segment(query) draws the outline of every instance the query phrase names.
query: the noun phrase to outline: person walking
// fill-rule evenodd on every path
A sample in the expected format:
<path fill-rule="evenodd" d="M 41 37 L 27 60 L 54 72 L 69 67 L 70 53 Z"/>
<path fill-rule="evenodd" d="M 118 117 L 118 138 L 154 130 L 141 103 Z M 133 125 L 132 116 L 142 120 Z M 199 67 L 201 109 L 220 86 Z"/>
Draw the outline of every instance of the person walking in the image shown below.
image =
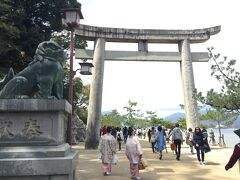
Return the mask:
<path fill-rule="evenodd" d="M 193 133 L 192 128 L 189 128 L 187 133 L 186 136 L 186 144 L 189 145 L 190 149 L 190 151 L 193 155 L 194 154 L 193 141 Z"/>
<path fill-rule="evenodd" d="M 142 148 L 137 136 L 136 137 L 133 128 L 129 127 L 128 132 L 129 136 L 126 142 L 126 151 L 125 153 L 129 161 L 130 165 L 130 171 L 131 179 L 140 180 L 141 180 L 141 177 L 139 175 L 139 170 L 138 165 L 142 157 L 143 152 L 142 149 Z"/>
<path fill-rule="evenodd" d="M 204 148 L 204 137 L 202 133 L 200 128 L 198 127 L 196 127 L 193 135 L 193 143 L 197 153 L 197 158 L 200 164 L 201 165 L 205 165 L 204 160 L 204 153 L 205 155 Z M 201 152 L 201 156 L 200 158 L 200 154 Z"/>
<path fill-rule="evenodd" d="M 168 132 L 167 135 L 167 136 L 166 140 L 169 145 L 169 142 L 171 138 L 172 134 L 172 129 L 173 131 L 174 127 L 171 127 Z"/>
<path fill-rule="evenodd" d="M 159 160 L 163 159 L 162 158 L 162 149 L 163 151 L 166 147 L 166 143 L 162 127 L 160 126 L 158 126 L 158 132 L 157 130 L 155 137 L 156 135 L 156 141 L 154 146 L 156 151 L 160 152 L 159 153 Z"/>
<path fill-rule="evenodd" d="M 116 134 L 117 138 L 117 141 L 119 146 L 118 150 L 119 148 L 119 152 L 121 149 L 121 145 L 123 138 L 123 133 L 121 129 L 121 128 L 118 127 L 117 130 L 117 136 Z"/>
<path fill-rule="evenodd" d="M 117 132 L 117 128 L 115 127 L 111 127 L 111 134 L 116 140 L 117 136 L 116 138 Z"/>
<path fill-rule="evenodd" d="M 98 150 L 99 148 L 99 150 L 100 157 L 102 161 L 103 172 L 104 176 L 108 176 L 111 175 L 111 167 L 113 160 L 114 156 L 116 156 L 116 145 L 117 143 L 115 138 L 111 135 L 111 131 L 112 129 L 111 127 L 107 127 L 106 130 L 106 134 L 102 135 L 100 140 Z"/>
<path fill-rule="evenodd" d="M 240 158 L 240 143 L 239 143 L 235 145 L 233 152 L 228 162 L 225 167 L 226 172 L 227 171 L 234 166 L 234 165 Z M 240 139 L 240 129 L 238 129 L 234 131 L 235 134 L 239 136 Z"/>
<path fill-rule="evenodd" d="M 183 141 L 183 135 L 178 123 L 177 124 L 176 122 L 175 127 L 172 131 L 172 143 L 173 141 L 176 146 L 175 152 L 176 156 L 176 160 L 180 160 L 181 150 L 181 145 Z"/>
<path fill-rule="evenodd" d="M 211 127 L 209 134 L 209 145 L 210 143 L 213 147 L 216 143 L 215 138 L 215 135 L 213 130 Z"/>
<path fill-rule="evenodd" d="M 150 144 L 151 134 L 151 129 L 149 127 L 148 131 L 147 135 L 148 133 L 148 140 Z"/>
<path fill-rule="evenodd" d="M 147 132 L 145 131 L 147 131 L 144 127 L 143 132 L 143 139 L 147 138 L 146 137 Z"/>
<path fill-rule="evenodd" d="M 125 144 L 128 136 L 128 128 L 125 126 L 123 129 L 124 142 Z"/>
<path fill-rule="evenodd" d="M 155 153 L 154 144 L 155 146 L 156 138 L 156 132 L 155 127 L 152 127 L 150 134 L 151 138 L 150 139 L 151 146 L 152 148 L 152 152 Z"/>

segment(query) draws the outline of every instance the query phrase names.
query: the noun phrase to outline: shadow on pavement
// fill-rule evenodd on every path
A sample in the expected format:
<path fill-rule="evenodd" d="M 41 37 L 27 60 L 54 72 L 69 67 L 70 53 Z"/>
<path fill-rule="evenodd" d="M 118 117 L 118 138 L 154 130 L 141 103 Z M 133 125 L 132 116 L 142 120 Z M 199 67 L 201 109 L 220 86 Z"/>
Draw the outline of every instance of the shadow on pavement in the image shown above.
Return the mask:
<path fill-rule="evenodd" d="M 150 145 L 147 141 L 141 141 L 144 153 L 143 156 L 148 162 L 148 167 L 144 170 L 140 170 L 140 176 L 145 180 L 177 180 L 175 179 L 184 180 L 216 180 L 225 179 L 229 180 L 240 179 L 236 168 L 229 172 L 224 171 L 224 162 L 229 158 L 231 150 L 228 150 L 227 153 L 222 152 L 224 149 L 212 149 L 212 151 L 206 154 L 206 166 L 202 165 L 198 163 L 196 154 L 191 154 L 188 147 L 183 147 L 180 161 L 177 161 L 175 156 L 168 147 L 168 154 L 164 151 L 162 160 L 157 159 L 159 157 L 158 153 L 152 153 Z M 82 142 L 81 144 L 72 147 L 80 150 L 79 159 L 77 163 L 76 176 L 76 180 L 101 180 L 105 179 L 124 180 L 130 179 L 129 170 L 129 163 L 125 155 L 124 148 L 124 143 L 122 151 L 118 151 L 117 155 L 119 159 L 119 163 L 112 167 L 112 176 L 103 176 L 101 164 L 100 160 L 97 158 L 98 152 L 97 150 L 85 150 Z M 223 159 L 223 153 L 226 157 Z"/>

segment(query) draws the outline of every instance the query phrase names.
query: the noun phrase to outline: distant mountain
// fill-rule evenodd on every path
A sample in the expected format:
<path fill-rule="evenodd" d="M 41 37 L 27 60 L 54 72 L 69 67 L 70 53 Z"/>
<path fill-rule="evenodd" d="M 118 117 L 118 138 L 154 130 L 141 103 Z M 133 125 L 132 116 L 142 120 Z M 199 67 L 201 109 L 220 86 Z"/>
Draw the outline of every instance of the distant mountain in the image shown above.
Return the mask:
<path fill-rule="evenodd" d="M 200 120 L 200 124 L 207 126 L 214 127 L 216 127 L 218 123 L 216 122 L 218 121 L 208 120 Z"/>
<path fill-rule="evenodd" d="M 175 113 L 165 117 L 164 119 L 167 120 L 172 121 L 170 122 L 176 123 L 180 118 L 184 118 L 185 117 L 185 113 L 184 113 L 179 112 Z"/>
<path fill-rule="evenodd" d="M 218 124 L 218 122 L 217 121 L 209 120 L 202 120 L 201 119 L 200 124 L 210 126 L 214 126 L 215 128 Z M 226 126 L 229 128 L 240 128 L 240 116 L 236 119 L 238 120 L 235 120 L 231 126 Z M 231 122 L 231 119 L 227 120 L 223 121 L 225 122 L 222 122 L 220 123 L 224 125 L 226 122 Z"/>
<path fill-rule="evenodd" d="M 111 113 L 111 111 L 105 111 L 101 112 L 102 115 L 106 115 Z"/>
<path fill-rule="evenodd" d="M 240 128 L 240 115 L 235 122 L 234 120 L 234 123 L 232 125 L 233 128 Z"/>

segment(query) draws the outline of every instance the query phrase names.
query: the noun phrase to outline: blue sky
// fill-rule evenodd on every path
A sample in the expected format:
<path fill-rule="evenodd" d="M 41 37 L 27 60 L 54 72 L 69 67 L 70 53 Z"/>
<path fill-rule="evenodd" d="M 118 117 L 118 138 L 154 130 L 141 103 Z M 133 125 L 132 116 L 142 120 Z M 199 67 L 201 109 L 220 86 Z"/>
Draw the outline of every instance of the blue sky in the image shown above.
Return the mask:
<path fill-rule="evenodd" d="M 80 23 L 95 26 L 125 28 L 152 29 L 198 29 L 221 25 L 222 29 L 220 33 L 213 36 L 205 43 L 191 45 L 192 52 L 206 52 L 207 47 L 214 46 L 216 51 L 230 58 L 238 59 L 240 56 L 239 44 L 240 40 L 239 34 L 240 24 L 238 20 L 240 13 L 238 4 L 238 0 L 233 0 L 229 1 L 225 0 L 220 1 L 216 0 L 203 0 L 199 1 L 185 0 L 95 0 L 81 0 L 83 17 L 85 18 Z M 109 61 L 105 63 L 103 91 L 102 111 L 107 111 L 116 109 L 120 112 L 124 113 L 122 108 L 127 105 L 128 100 L 130 100 L 138 102 L 138 108 L 142 111 L 150 110 L 156 111 L 159 116 L 163 117 L 176 112 L 180 112 L 179 104 L 183 104 L 183 94 L 182 90 L 179 63 L 147 62 L 115 62 Z M 211 88 L 219 89 L 220 85 L 215 79 L 210 76 L 210 63 L 193 63 L 195 86 L 200 91 L 205 92 Z M 106 50 L 137 50 L 137 44 L 110 43 L 106 43 Z M 178 45 L 156 44 L 154 45 L 149 45 L 149 51 L 178 51 Z M 91 76 L 83 77 L 85 83 L 91 82 Z M 93 42 L 88 42 L 89 46 L 88 49 L 93 49 Z"/>

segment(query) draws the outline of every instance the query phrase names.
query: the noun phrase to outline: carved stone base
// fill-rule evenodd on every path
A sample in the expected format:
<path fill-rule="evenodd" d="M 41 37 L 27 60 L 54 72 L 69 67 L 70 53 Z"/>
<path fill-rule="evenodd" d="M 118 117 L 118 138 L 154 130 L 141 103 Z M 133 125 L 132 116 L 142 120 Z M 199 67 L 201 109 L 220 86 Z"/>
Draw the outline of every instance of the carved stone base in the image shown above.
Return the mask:
<path fill-rule="evenodd" d="M 63 100 L 48 100 L 26 99 L 1 99 L 0 102 L 0 147 L 5 146 L 22 146 L 57 145 L 61 144 L 65 142 L 65 125 L 67 120 L 66 113 L 71 113 L 71 106 L 67 101 Z"/>
<path fill-rule="evenodd" d="M 1 99 L 0 102 L 0 179 L 3 180 L 75 180 L 75 169 L 78 152 L 76 150 L 72 150 L 69 145 L 65 143 L 65 133 L 66 129 L 67 113 L 71 113 L 71 106 L 66 100 L 48 100 L 26 99 Z"/>
<path fill-rule="evenodd" d="M 65 156 L 60 157 L 36 158 L 5 158 L 0 160 L 0 179 L 3 180 L 58 180 L 73 180 L 75 179 L 75 175 L 76 161 L 78 156 L 78 152 L 76 150 L 72 150 Z M 26 151 L 25 153 L 27 154 L 30 152 Z M 37 153 L 41 154 L 41 152 Z"/>

